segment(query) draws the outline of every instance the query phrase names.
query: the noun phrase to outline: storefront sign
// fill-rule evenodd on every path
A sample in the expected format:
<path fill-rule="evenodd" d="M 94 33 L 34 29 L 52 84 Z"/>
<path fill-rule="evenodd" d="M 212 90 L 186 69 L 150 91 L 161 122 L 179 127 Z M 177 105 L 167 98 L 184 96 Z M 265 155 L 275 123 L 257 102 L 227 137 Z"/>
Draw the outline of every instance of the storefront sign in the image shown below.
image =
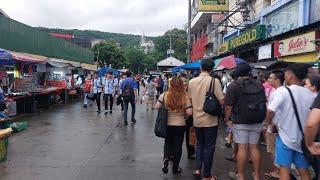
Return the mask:
<path fill-rule="evenodd" d="M 230 43 L 226 42 L 222 44 L 221 44 L 218 49 L 218 54 L 222 54 L 228 51 L 229 49 L 229 44 Z"/>
<path fill-rule="evenodd" d="M 310 17 L 310 23 L 312 23 L 316 22 L 320 20 L 320 1 L 318 0 L 311 0 Z"/>
<path fill-rule="evenodd" d="M 265 26 L 264 25 L 260 25 L 250 30 L 246 31 L 239 36 L 234 38 L 234 39 L 229 40 L 229 47 L 230 49 L 234 49 L 235 48 L 249 43 L 260 39 L 264 39 L 266 36 Z"/>
<path fill-rule="evenodd" d="M 258 58 L 260 60 L 266 59 L 270 59 L 272 56 L 272 44 L 270 44 L 263 46 L 259 47 L 259 51 Z"/>
<path fill-rule="evenodd" d="M 310 52 L 312 52 L 316 50 L 315 44 L 312 42 L 311 41 L 315 40 L 315 31 L 314 31 L 302 35 L 276 42 L 275 45 L 274 49 L 275 51 L 275 57 L 287 56 L 296 54 L 300 54 Z"/>
<path fill-rule="evenodd" d="M 229 0 L 199 0 L 199 11 L 202 12 L 211 12 L 224 11 L 228 11 L 229 9 Z"/>

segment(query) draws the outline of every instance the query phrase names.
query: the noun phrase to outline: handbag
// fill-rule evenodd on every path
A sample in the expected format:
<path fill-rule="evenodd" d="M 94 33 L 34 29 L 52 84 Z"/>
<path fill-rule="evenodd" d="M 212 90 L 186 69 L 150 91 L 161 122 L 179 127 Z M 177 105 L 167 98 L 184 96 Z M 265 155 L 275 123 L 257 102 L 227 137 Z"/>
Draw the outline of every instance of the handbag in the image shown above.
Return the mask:
<path fill-rule="evenodd" d="M 203 107 L 204 112 L 205 112 L 211 115 L 216 116 L 220 116 L 222 112 L 222 109 L 220 104 L 217 98 L 214 93 L 214 86 L 212 87 L 212 81 L 214 85 L 215 84 L 215 82 L 214 78 L 212 78 L 209 90 L 206 94 L 205 97 L 205 99 Z"/>
<path fill-rule="evenodd" d="M 95 97 L 93 93 L 89 93 L 86 97 L 88 99 L 92 101 L 96 100 L 95 99 Z"/>
<path fill-rule="evenodd" d="M 121 95 L 119 95 L 116 100 L 116 105 L 120 105 L 122 102 L 123 101 Z"/>
<path fill-rule="evenodd" d="M 305 142 L 304 133 L 301 123 L 299 115 L 297 108 L 296 103 L 293 96 L 292 91 L 291 92 L 290 88 L 286 87 L 286 88 L 289 92 L 293 106 L 293 107 L 298 124 L 300 130 L 302 135 L 301 148 L 303 152 L 303 154 L 307 161 L 309 162 L 313 169 L 316 173 L 317 176 L 318 174 L 318 164 L 317 166 L 318 157 L 312 154 L 307 147 Z"/>
<path fill-rule="evenodd" d="M 189 144 L 190 146 L 194 146 L 195 147 L 197 143 L 196 135 L 195 128 L 193 127 L 191 127 L 189 131 Z"/>
<path fill-rule="evenodd" d="M 166 138 L 167 134 L 167 125 L 168 115 L 168 111 L 165 106 L 165 93 L 164 95 L 163 102 L 158 112 L 155 125 L 154 132 L 157 137 Z"/>

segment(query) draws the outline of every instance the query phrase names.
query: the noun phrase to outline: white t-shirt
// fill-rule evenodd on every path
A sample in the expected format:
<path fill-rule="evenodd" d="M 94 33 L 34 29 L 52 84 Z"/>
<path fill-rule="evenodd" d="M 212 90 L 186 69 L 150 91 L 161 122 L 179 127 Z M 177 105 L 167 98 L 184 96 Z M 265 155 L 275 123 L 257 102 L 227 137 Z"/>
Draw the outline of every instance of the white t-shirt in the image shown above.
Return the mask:
<path fill-rule="evenodd" d="M 93 82 L 93 93 L 101 93 L 102 91 L 102 85 L 101 78 L 97 78 L 99 79 L 94 79 Z"/>
<path fill-rule="evenodd" d="M 272 97 L 268 105 L 268 109 L 276 113 L 276 118 L 275 116 L 276 121 L 275 123 L 277 126 L 279 131 L 279 135 L 284 144 L 289 147 L 289 148 L 302 153 L 301 146 L 302 135 L 301 134 L 294 111 L 292 102 L 288 90 L 284 87 L 280 87 L 272 93 Z M 295 85 L 289 86 L 289 87 L 293 94 L 295 102 L 296 102 L 299 115 L 302 126 L 304 127 L 312 104 L 314 100 L 314 95 L 307 89 L 303 87 Z"/>

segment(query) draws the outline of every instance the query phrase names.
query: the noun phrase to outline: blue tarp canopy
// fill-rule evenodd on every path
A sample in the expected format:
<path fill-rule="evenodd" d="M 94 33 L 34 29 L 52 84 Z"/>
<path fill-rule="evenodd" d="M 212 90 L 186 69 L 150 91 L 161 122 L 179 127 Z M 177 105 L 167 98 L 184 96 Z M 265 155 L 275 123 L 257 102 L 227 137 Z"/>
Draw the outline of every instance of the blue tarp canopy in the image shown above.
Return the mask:
<path fill-rule="evenodd" d="M 12 56 L 9 52 L 5 50 L 0 48 L 0 65 L 13 66 L 14 64 L 14 60 L 13 62 Z"/>
<path fill-rule="evenodd" d="M 173 68 L 172 71 L 174 74 L 181 71 L 182 70 L 200 70 L 201 62 L 201 60 L 191 63 L 189 63 L 184 65 Z"/>
<path fill-rule="evenodd" d="M 181 65 L 181 69 L 188 70 L 199 70 L 201 65 L 201 61 L 196 61 L 198 62 L 189 63 L 182 66 Z"/>
<path fill-rule="evenodd" d="M 98 72 L 98 73 L 100 77 L 105 75 L 107 73 L 111 71 L 111 73 L 112 71 L 114 75 L 119 76 L 120 72 L 119 70 L 108 68 L 110 67 L 105 67 L 101 68 Z"/>

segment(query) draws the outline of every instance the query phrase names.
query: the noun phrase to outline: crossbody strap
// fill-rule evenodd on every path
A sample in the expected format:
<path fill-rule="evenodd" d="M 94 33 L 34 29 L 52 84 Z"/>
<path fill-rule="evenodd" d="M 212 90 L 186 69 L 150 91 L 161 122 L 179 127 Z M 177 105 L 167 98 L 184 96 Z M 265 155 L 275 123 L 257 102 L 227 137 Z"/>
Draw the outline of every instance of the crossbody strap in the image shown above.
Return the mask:
<path fill-rule="evenodd" d="M 304 137 L 304 134 L 300 119 L 299 114 L 298 112 L 296 103 L 293 96 L 292 92 L 289 87 L 286 86 L 286 88 L 288 91 L 290 95 L 293 106 L 293 107 L 295 114 L 298 124 L 300 130 L 303 137 Z"/>
<path fill-rule="evenodd" d="M 212 78 L 211 81 L 209 89 L 208 93 L 209 92 L 213 92 L 214 94 L 215 84 L 215 78 Z M 212 84 L 214 84 L 213 87 L 213 91 L 212 88 Z"/>

